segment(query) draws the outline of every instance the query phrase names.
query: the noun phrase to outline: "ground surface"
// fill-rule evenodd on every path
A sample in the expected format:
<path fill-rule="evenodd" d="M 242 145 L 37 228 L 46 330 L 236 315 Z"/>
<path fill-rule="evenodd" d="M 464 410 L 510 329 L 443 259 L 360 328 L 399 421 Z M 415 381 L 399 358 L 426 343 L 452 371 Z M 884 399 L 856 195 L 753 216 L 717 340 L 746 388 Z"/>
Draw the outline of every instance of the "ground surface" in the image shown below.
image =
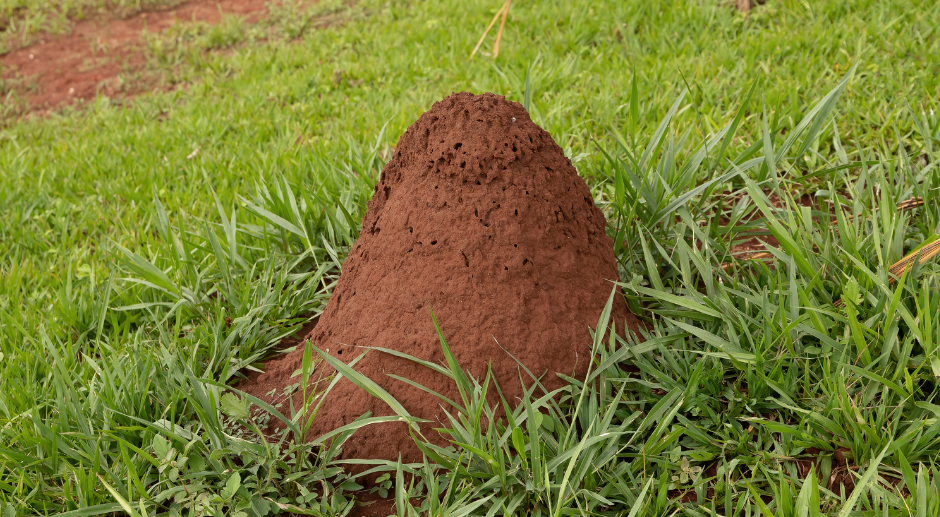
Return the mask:
<path fill-rule="evenodd" d="M 141 71 L 148 60 L 145 33 L 159 33 L 181 22 L 218 23 L 224 14 L 243 17 L 246 22 L 252 23 L 265 14 L 267 2 L 260 0 L 226 0 L 221 2 L 195 0 L 172 7 L 142 12 L 127 18 L 117 18 L 101 15 L 75 23 L 67 35 L 48 35 L 38 42 L 0 56 L 0 80 L 11 81 L 15 79 L 26 87 L 20 89 L 21 97 L 28 103 L 30 111 L 55 109 L 64 104 L 93 100 L 99 93 L 109 97 L 139 93 L 151 85 L 145 81 L 135 84 L 122 84 L 122 76 L 129 78 Z"/>
<path fill-rule="evenodd" d="M 594 392 L 573 381 L 567 395 L 516 418 L 508 428 L 480 429 L 469 417 L 458 445 L 425 464 L 389 465 L 389 478 L 364 488 L 417 505 L 477 506 L 470 513 L 528 512 L 657 515 L 749 515 L 936 514 L 940 509 L 938 376 L 940 372 L 938 270 L 933 258 L 902 279 L 889 273 L 891 264 L 937 238 L 940 131 L 940 3 L 770 0 L 742 15 L 731 2 L 512 2 L 496 59 L 492 55 L 497 22 L 474 59 L 468 56 L 503 2 L 324 1 L 314 5 L 276 4 L 256 24 L 223 14 L 220 23 L 174 24 L 140 42 L 141 70 L 132 57 L 62 66 L 98 85 L 95 99 L 22 117 L 31 107 L 31 82 L 3 75 L 0 118 L 0 505 L 3 515 L 159 514 L 190 510 L 220 514 L 341 513 L 363 487 L 342 475 L 337 451 L 289 438 L 305 435 L 304 407 L 291 406 L 293 390 L 263 409 L 225 389 L 278 351 L 277 344 L 325 308 L 376 182 L 400 135 L 431 104 L 454 91 L 495 92 L 528 104 L 532 117 L 566 150 L 608 219 L 627 303 L 652 329 L 645 343 L 603 343 Z M 4 20 L 47 20 L 30 27 L 16 21 L 17 48 L 71 27 L 99 30 L 49 2 L 2 3 Z M 731 259 L 730 251 L 753 237 L 781 246 L 769 263 Z M 285 418 L 284 448 L 260 439 L 267 422 Z M 121 68 L 126 89 L 91 78 L 97 66 Z M 925 201 L 912 211 L 894 209 L 913 196 Z M 317 362 L 314 350 L 292 389 L 303 390 L 304 370 Z M 830 213 L 856 216 L 832 225 Z M 730 137 L 711 137 L 731 123 Z"/>

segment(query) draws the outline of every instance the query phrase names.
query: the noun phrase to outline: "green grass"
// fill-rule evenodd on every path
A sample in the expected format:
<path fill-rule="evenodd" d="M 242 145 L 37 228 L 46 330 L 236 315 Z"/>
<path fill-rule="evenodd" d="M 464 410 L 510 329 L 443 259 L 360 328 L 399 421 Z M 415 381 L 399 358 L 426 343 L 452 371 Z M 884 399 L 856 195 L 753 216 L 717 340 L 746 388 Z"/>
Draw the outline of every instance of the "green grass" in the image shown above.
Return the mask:
<path fill-rule="evenodd" d="M 937 235 L 940 135 L 937 3 L 769 1 L 746 18 L 719 3 L 514 3 L 498 59 L 467 57 L 500 2 L 326 4 L 307 14 L 335 16 L 330 26 L 305 31 L 294 14 L 275 19 L 272 35 L 253 37 L 249 30 L 197 29 L 151 43 L 153 58 L 178 90 L 136 98 L 130 108 L 108 99 L 45 119 L 13 122 L 0 133 L 0 508 L 6 515 L 181 514 L 343 514 L 361 487 L 333 462 L 342 436 L 371 421 L 353 422 L 327 450 L 297 441 L 322 391 L 309 391 L 304 407 L 269 407 L 249 412 L 248 400 L 224 388 L 325 305 L 391 144 L 434 101 L 455 90 L 494 91 L 523 102 L 528 69 L 532 116 L 569 152 L 610 221 L 627 302 L 651 324 L 645 342 L 597 341 L 592 383 L 574 378 L 556 399 L 537 391 L 507 422 L 492 423 L 483 393 L 493 382 L 463 377 L 457 364 L 444 365 L 465 394 L 453 411 L 456 450 L 430 450 L 426 464 L 377 466 L 390 474 L 381 488 L 396 496 L 401 515 L 424 509 L 451 515 L 510 513 L 628 515 L 936 515 L 940 492 L 936 452 L 940 443 L 937 265 L 931 261 L 891 284 L 889 265 Z M 770 264 L 732 259 L 728 249 L 752 230 L 770 233 L 783 244 Z M 841 457 L 848 458 L 850 486 L 828 485 Z M 262 423 L 285 419 L 285 433 L 261 441 Z M 898 214 L 893 205 L 917 194 L 925 207 Z M 837 203 L 858 217 L 830 222 L 828 203 Z M 295 389 L 302 389 L 319 355 L 311 349 Z M 793 201 L 804 192 L 813 196 L 812 208 Z"/>

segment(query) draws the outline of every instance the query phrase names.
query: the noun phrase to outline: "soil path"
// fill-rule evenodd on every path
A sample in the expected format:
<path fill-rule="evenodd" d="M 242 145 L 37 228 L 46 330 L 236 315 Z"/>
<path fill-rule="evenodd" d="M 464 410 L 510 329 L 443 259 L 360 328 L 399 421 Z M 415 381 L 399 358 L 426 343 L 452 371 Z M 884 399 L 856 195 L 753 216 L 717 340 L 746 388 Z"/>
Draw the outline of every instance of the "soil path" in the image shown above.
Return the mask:
<path fill-rule="evenodd" d="M 122 93 L 116 79 L 120 74 L 141 69 L 146 61 L 142 36 L 145 30 L 153 34 L 168 28 L 178 21 L 191 21 L 217 23 L 223 14 L 243 16 L 249 24 L 265 16 L 267 0 L 193 0 L 171 8 L 139 13 L 123 20 L 106 16 L 75 23 L 71 34 L 48 38 L 37 43 L 0 56 L 0 78 L 18 83 L 17 93 L 28 103 L 28 110 L 35 112 L 94 98 L 98 92 L 110 96 L 120 93 L 130 94 L 139 93 L 147 84 L 125 86 Z"/>

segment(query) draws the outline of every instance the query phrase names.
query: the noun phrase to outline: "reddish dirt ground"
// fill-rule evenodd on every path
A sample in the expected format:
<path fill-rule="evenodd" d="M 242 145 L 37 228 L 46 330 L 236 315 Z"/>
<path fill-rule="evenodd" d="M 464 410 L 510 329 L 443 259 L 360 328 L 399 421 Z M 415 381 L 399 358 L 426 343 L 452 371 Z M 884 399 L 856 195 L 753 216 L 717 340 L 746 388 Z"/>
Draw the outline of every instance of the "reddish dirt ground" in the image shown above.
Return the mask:
<path fill-rule="evenodd" d="M 17 93 L 28 102 L 28 111 L 47 111 L 57 107 L 95 98 L 98 92 L 111 97 L 120 94 L 133 95 L 147 88 L 146 82 L 123 87 L 121 92 L 116 80 L 120 74 L 140 70 L 146 62 L 142 36 L 145 30 L 152 33 L 167 29 L 177 21 L 217 23 L 223 15 L 240 15 L 249 23 L 262 19 L 266 12 L 266 0 L 193 0 L 171 8 L 140 13 L 124 19 L 103 16 L 75 23 L 69 35 L 49 37 L 34 44 L 0 56 L 0 76 L 4 79 L 16 79 L 22 86 Z"/>

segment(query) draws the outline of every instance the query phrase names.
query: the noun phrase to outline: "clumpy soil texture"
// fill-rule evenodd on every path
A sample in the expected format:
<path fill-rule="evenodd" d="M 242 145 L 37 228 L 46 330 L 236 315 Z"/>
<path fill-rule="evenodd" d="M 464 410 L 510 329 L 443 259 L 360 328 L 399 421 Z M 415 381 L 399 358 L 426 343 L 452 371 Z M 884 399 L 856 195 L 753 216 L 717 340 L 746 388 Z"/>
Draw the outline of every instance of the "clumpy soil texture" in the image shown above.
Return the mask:
<path fill-rule="evenodd" d="M 506 398 L 514 405 L 522 392 L 518 365 L 507 350 L 552 388 L 561 385 L 555 372 L 583 376 L 589 361 L 591 342 L 589 330 L 595 326 L 617 279 L 617 268 L 602 212 L 594 205 L 589 189 L 549 134 L 531 121 L 523 107 L 498 95 L 458 93 L 438 102 L 403 134 L 393 159 L 386 165 L 364 218 L 361 235 L 344 264 L 340 280 L 317 326 L 308 335 L 313 345 L 348 363 L 369 346 L 398 350 L 428 361 L 445 362 L 431 316 L 432 309 L 449 345 L 464 368 L 482 381 L 489 361 Z M 439 399 L 386 375 L 392 372 L 460 401 L 452 381 L 415 363 L 373 350 L 354 367 L 383 387 L 414 416 L 434 421 L 420 426 L 426 437 L 443 443 L 443 438 L 431 429 L 447 421 Z M 420 461 L 420 455 L 402 422 L 368 426 L 356 432 L 342 449 L 345 458 L 378 459 Z M 373 416 L 392 415 L 390 408 L 345 379 L 332 390 L 316 419 L 310 439 L 343 425 L 370 410 Z M 298 381 L 290 375 L 300 368 L 303 346 L 266 366 L 266 372 L 239 387 L 259 397 Z M 618 330 L 639 324 L 618 295 L 611 316 Z"/>

